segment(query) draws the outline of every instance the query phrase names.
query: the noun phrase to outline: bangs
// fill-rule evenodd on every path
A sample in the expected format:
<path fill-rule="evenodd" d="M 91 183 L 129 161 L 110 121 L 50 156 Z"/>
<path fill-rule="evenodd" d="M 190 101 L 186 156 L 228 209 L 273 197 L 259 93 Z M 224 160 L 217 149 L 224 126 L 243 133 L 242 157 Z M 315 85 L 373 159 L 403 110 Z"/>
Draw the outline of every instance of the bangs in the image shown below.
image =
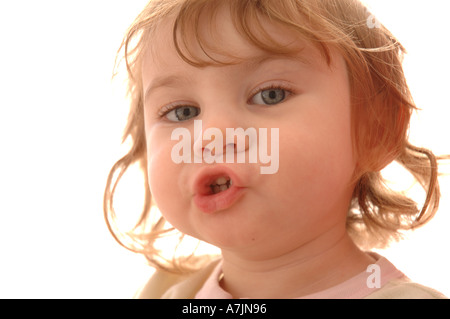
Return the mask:
<path fill-rule="evenodd" d="M 228 15 L 225 21 L 231 21 L 234 28 L 248 44 L 260 50 L 266 55 L 293 56 L 299 53 L 300 49 L 298 43 L 302 40 L 312 43 L 318 48 L 328 64 L 330 64 L 330 53 L 326 43 L 331 42 L 331 36 L 327 39 L 320 36 L 323 26 L 313 22 L 308 12 L 313 10 L 305 5 L 300 5 L 296 2 L 286 1 L 275 3 L 271 1 L 245 1 L 233 0 L 225 2 L 217 1 L 199 0 L 201 1 L 183 1 L 177 10 L 171 13 L 173 21 L 172 31 L 173 43 L 178 54 L 186 63 L 198 67 L 239 64 L 252 58 L 240 55 L 231 47 L 224 45 L 223 38 L 227 36 L 225 27 L 219 23 L 224 20 L 219 18 L 220 15 Z M 291 43 L 284 43 L 269 33 L 267 27 L 270 24 L 292 33 L 296 36 Z M 167 21 L 166 17 L 161 17 L 161 21 Z M 153 31 L 151 35 L 156 35 Z"/>

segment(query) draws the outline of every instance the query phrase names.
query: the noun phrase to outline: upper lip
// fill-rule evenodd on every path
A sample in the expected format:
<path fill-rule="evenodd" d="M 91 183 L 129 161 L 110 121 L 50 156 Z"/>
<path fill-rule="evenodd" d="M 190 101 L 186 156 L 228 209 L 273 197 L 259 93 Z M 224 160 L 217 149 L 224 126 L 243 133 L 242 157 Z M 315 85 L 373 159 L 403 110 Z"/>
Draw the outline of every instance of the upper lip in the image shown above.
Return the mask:
<path fill-rule="evenodd" d="M 237 175 L 234 171 L 227 167 L 223 166 L 216 166 L 212 167 L 206 167 L 201 170 L 197 175 L 194 180 L 193 189 L 195 195 L 207 195 L 211 194 L 211 190 L 210 185 L 218 178 L 222 176 L 228 176 L 232 180 L 233 186 L 240 186 L 241 184 Z"/>

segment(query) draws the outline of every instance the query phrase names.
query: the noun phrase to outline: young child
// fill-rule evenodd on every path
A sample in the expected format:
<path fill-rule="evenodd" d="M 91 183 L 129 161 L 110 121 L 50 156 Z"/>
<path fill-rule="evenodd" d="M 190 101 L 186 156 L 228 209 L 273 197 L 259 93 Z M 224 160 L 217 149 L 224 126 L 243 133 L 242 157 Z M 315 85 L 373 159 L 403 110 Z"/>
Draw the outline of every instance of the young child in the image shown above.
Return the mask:
<path fill-rule="evenodd" d="M 114 237 L 127 248 L 144 253 L 157 272 L 137 295 L 141 298 L 445 298 L 439 292 L 411 282 L 385 258 L 370 251 L 400 237 L 401 231 L 413 229 L 428 222 L 438 208 L 439 194 L 436 157 L 428 150 L 412 146 L 407 139 L 410 116 L 415 108 L 401 66 L 402 46 L 381 24 L 375 23 L 367 9 L 357 0 L 152 0 L 134 22 L 122 44 L 129 77 L 131 108 L 124 139 L 131 138 L 132 148 L 111 170 L 104 195 L 105 218 Z M 146 197 L 143 214 L 137 224 L 146 232 L 129 235 L 130 243 L 116 226 L 113 205 L 114 191 L 123 174 L 134 163 L 140 164 L 145 178 Z M 171 225 L 181 234 L 188 235 L 218 247 L 222 254 L 216 258 L 173 255 L 172 259 L 156 248 L 158 241 L 172 232 Z M 424 206 L 420 208 L 406 196 L 385 187 L 380 171 L 393 160 L 399 162 L 420 182 L 427 194 Z M 163 216 L 153 217 L 152 204 L 159 209 Z"/>

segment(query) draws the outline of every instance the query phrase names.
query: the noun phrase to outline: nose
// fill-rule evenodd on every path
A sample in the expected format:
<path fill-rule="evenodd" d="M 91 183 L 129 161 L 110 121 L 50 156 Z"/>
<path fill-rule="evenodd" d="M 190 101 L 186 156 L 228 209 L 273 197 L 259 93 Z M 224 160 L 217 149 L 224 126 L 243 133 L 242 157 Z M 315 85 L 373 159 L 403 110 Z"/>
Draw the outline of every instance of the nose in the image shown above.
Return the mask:
<path fill-rule="evenodd" d="M 198 160 L 202 158 L 205 162 L 210 163 L 214 162 L 218 163 L 229 162 L 245 162 L 245 156 L 252 144 L 256 144 L 257 141 L 256 130 L 251 128 L 245 129 L 241 126 L 242 122 L 233 118 L 231 114 L 222 115 L 218 114 L 209 114 L 210 116 L 194 121 L 194 156 Z"/>

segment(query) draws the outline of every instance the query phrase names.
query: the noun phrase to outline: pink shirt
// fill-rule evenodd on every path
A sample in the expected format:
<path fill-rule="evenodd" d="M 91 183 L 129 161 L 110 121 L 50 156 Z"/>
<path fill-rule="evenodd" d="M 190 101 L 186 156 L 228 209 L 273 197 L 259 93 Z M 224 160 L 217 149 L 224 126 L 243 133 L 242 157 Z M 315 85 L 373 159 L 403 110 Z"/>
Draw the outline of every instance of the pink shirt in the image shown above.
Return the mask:
<path fill-rule="evenodd" d="M 395 279 L 407 279 L 407 277 L 385 258 L 377 254 L 371 253 L 371 256 L 377 259 L 376 266 L 371 268 L 342 283 L 327 289 L 320 292 L 301 297 L 300 299 L 360 299 L 366 297 L 380 289 L 389 282 Z M 222 263 L 219 263 L 206 281 L 202 288 L 196 293 L 195 299 L 233 299 L 231 295 L 220 287 L 219 282 L 219 278 L 222 273 Z M 379 275 L 378 282 L 367 279 L 376 272 L 372 268 L 377 269 Z"/>

